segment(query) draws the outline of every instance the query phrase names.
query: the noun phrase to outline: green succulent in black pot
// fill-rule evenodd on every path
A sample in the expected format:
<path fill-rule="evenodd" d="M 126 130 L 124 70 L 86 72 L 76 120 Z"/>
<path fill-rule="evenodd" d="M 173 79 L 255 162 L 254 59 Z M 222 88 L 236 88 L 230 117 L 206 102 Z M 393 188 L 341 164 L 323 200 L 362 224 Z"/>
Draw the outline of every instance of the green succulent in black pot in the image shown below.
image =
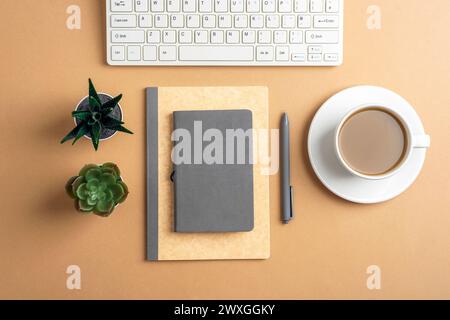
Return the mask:
<path fill-rule="evenodd" d="M 106 163 L 102 165 L 89 164 L 84 166 L 80 171 L 78 175 L 69 179 L 65 188 L 69 196 L 75 200 L 75 208 L 84 213 L 93 213 L 100 216 L 105 217 L 109 216 L 113 211 L 117 205 L 124 202 L 128 195 L 128 187 L 121 178 L 120 171 L 117 165 L 113 163 Z"/>
<path fill-rule="evenodd" d="M 75 111 L 71 112 L 77 126 L 69 132 L 60 142 L 63 143 L 73 139 L 73 144 L 84 136 L 92 140 L 95 150 L 98 150 L 99 142 L 113 136 L 117 131 L 132 134 L 132 132 L 123 126 L 124 122 L 122 121 L 123 117 L 122 110 L 119 103 L 122 98 L 121 94 L 114 98 L 106 94 L 97 92 L 90 78 L 89 81 L 89 95 L 81 100 Z"/>

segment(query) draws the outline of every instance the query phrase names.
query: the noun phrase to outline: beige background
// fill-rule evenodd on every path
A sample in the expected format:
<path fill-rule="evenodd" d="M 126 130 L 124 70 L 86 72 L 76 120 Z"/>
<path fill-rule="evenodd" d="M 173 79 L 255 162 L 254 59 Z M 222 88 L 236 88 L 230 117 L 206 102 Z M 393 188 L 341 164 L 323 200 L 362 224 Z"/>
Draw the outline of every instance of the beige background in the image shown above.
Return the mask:
<path fill-rule="evenodd" d="M 2 209 L 0 216 L 0 298 L 370 298 L 450 298 L 450 175 L 449 142 L 450 102 L 449 89 L 450 77 L 449 40 L 450 2 L 446 0 L 347 0 L 345 7 L 345 64 L 337 68 L 129 68 L 108 67 L 105 62 L 104 0 L 1 0 L 0 5 L 0 68 L 1 72 L 0 95 L 4 102 L 1 109 L 0 166 Z M 277 128 L 281 111 L 288 111 L 291 119 L 293 178 L 296 194 L 295 204 L 296 220 L 286 227 L 279 222 L 279 176 L 271 177 L 271 259 L 264 261 L 233 261 L 145 263 L 144 158 L 144 87 L 151 86 L 257 85 L 267 86 L 270 91 L 270 124 Z M 310 168 L 306 152 L 306 133 L 313 114 L 325 99 L 341 89 L 358 84 L 380 85 L 400 93 L 415 106 L 433 140 L 423 171 L 416 183 L 405 193 L 389 203 L 368 206 L 354 205 L 339 199 L 322 187 Z M 93 78 L 99 90 L 114 94 L 123 93 L 126 126 L 136 131 L 134 136 L 122 135 L 103 143 L 96 154 L 86 139 L 75 145 L 59 145 L 59 140 L 73 125 L 69 112 L 86 92 L 88 76 Z M 114 161 L 119 164 L 131 191 L 128 201 L 108 219 L 91 216 L 81 216 L 72 210 L 72 201 L 65 196 L 63 187 L 66 180 L 85 163 Z M 82 272 L 82 291 L 67 291 L 65 269 L 72 264 L 80 265 Z M 66 29 L 66 7 L 77 3 L 82 9 L 82 29 L 76 32 Z M 366 287 L 366 268 L 374 263 L 382 268 L 382 290 L 370 292 Z M 367 6 L 378 4 L 382 11 L 382 31 L 371 31 L 366 28 Z"/>

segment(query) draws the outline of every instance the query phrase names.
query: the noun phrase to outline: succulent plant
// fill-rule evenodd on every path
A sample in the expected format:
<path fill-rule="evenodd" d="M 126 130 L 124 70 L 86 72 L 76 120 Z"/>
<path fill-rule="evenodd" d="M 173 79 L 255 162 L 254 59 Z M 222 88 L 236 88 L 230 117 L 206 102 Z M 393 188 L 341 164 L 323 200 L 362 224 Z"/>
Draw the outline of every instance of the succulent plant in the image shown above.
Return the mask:
<path fill-rule="evenodd" d="M 89 80 L 89 106 L 88 110 L 77 110 L 72 112 L 72 116 L 77 119 L 78 125 L 67 134 L 60 142 L 63 143 L 74 138 L 73 144 L 85 135 L 90 135 L 95 150 L 97 150 L 102 132 L 103 130 L 107 129 L 124 132 L 129 134 L 133 134 L 131 131 L 122 126 L 125 123 L 112 117 L 112 112 L 122 98 L 122 94 L 104 103 L 103 104 L 90 78 Z"/>
<path fill-rule="evenodd" d="M 106 163 L 102 165 L 89 164 L 84 166 L 80 171 L 78 176 L 75 176 L 69 179 L 66 185 L 66 191 L 71 198 L 75 199 L 75 206 L 77 210 L 86 213 L 93 213 L 100 216 L 105 217 L 110 215 L 118 204 L 124 202 L 128 194 L 128 188 L 121 178 L 119 169 L 117 165 L 113 163 Z"/>

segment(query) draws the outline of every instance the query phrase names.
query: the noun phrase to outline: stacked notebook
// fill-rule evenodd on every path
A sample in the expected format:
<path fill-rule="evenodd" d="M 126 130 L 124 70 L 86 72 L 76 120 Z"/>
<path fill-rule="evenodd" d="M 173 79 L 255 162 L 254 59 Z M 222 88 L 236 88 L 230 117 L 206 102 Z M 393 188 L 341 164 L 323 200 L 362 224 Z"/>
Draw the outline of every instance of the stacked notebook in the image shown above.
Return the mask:
<path fill-rule="evenodd" d="M 267 143 L 255 140 L 258 129 L 268 129 L 268 98 L 267 89 L 258 87 L 191 88 L 190 87 L 147 88 L 147 260 L 253 259 L 267 259 L 270 254 L 268 176 L 264 175 L 253 153 L 257 144 Z"/>
<path fill-rule="evenodd" d="M 174 184 L 174 232 L 238 232 L 251 231 L 254 225 L 253 198 L 253 165 L 250 160 L 251 151 L 253 146 L 252 139 L 247 139 L 243 136 L 242 159 L 238 159 L 238 153 L 234 145 L 227 150 L 226 136 L 227 132 L 249 132 L 252 128 L 252 113 L 247 110 L 213 110 L 209 111 L 177 111 L 173 113 L 173 123 L 174 129 L 186 134 L 184 138 L 180 136 L 180 142 L 175 143 L 173 156 L 174 166 L 173 180 Z M 203 141 L 204 136 L 209 134 L 207 141 Z M 233 137 L 233 143 L 237 145 L 237 139 Z M 190 145 L 186 144 L 189 139 Z"/>

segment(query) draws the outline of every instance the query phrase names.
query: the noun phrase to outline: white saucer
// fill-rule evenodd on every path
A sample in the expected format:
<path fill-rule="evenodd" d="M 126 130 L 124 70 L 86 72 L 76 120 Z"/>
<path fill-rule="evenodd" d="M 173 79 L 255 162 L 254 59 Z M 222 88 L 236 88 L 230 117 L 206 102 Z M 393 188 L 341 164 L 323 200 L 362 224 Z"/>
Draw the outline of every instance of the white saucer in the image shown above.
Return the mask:
<path fill-rule="evenodd" d="M 338 160 L 334 147 L 334 132 L 340 121 L 346 114 L 356 107 L 369 103 L 373 104 L 382 103 L 389 106 L 395 111 L 403 116 L 408 122 L 415 134 L 425 134 L 421 120 L 414 109 L 407 101 L 397 94 L 387 89 L 371 86 L 358 86 L 341 91 L 325 102 L 315 115 L 309 131 L 308 142 L 308 153 L 314 171 L 323 184 L 331 191 L 338 196 L 352 202 L 368 204 L 387 201 L 401 194 L 415 181 L 421 170 L 425 159 L 426 149 L 415 149 L 411 157 L 401 170 L 391 177 L 381 180 L 367 180 L 356 176 L 348 172 Z"/>

